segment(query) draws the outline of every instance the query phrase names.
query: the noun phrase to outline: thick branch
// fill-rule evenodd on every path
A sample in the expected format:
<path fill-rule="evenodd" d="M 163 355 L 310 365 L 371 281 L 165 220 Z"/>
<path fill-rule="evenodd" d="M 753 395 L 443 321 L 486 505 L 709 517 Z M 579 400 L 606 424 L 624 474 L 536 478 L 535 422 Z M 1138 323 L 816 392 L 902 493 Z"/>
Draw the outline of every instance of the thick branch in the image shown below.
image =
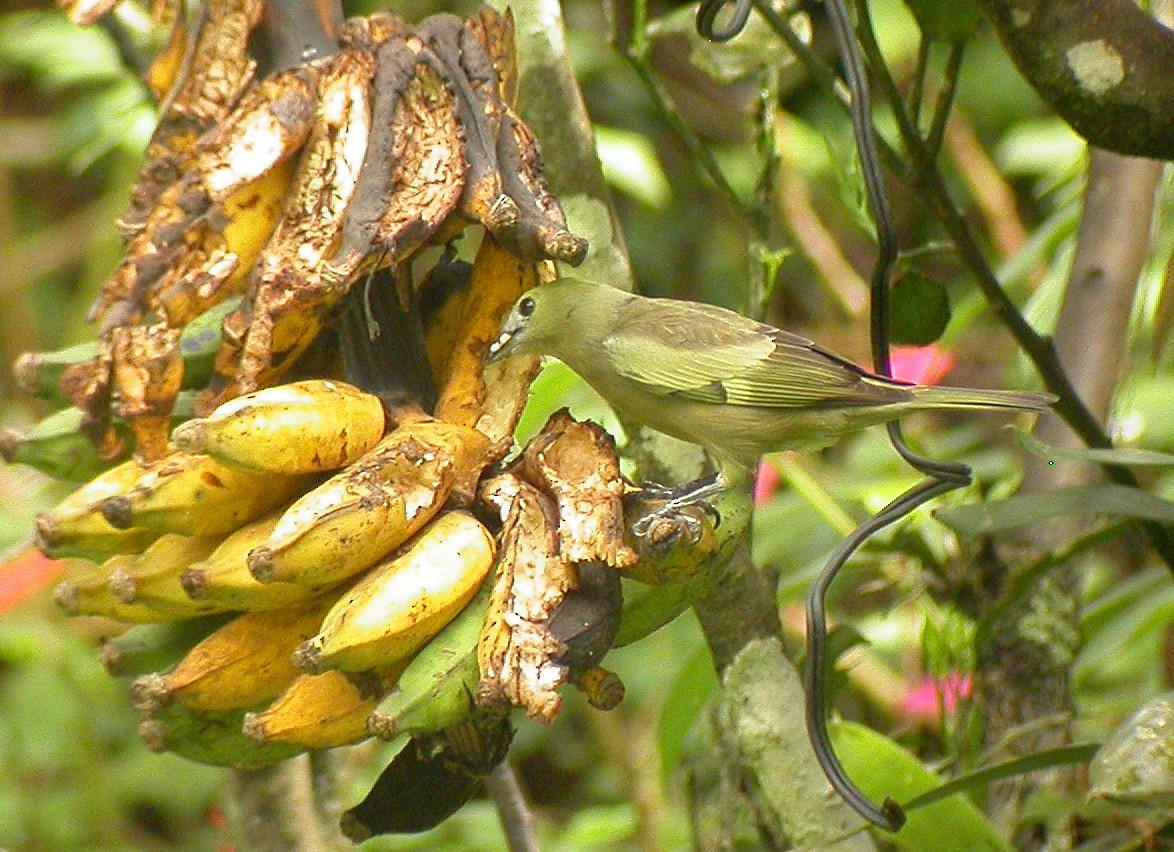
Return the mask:
<path fill-rule="evenodd" d="M 1003 44 L 1022 73 L 1045 101 L 1091 143 L 1117 153 L 1161 159 L 1174 159 L 1174 77 L 1169 72 L 1174 63 L 1174 32 L 1154 20 L 1131 0 L 981 0 Z"/>

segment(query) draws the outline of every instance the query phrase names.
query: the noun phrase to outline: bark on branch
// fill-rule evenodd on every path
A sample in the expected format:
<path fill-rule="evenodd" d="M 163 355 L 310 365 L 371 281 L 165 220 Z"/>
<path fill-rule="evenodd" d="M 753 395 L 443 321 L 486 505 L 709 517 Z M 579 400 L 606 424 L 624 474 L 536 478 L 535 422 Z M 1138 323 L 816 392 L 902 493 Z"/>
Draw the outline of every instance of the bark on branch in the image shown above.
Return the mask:
<path fill-rule="evenodd" d="M 1133 0 L 981 0 L 985 11 L 1019 70 L 1044 100 L 1090 143 L 1116 153 L 1160 159 L 1174 159 L 1174 77 L 1169 72 L 1174 63 L 1174 32 L 1140 9 Z"/>

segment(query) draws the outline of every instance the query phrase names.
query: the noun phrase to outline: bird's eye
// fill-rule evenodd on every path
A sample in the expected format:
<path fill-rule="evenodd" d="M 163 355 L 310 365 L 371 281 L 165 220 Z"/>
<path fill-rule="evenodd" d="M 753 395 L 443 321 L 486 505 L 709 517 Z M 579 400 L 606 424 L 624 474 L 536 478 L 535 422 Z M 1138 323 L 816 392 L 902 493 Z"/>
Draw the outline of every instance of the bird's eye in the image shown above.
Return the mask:
<path fill-rule="evenodd" d="M 535 308 L 535 303 L 533 299 L 527 296 L 526 298 L 522 299 L 518 306 L 518 311 L 521 317 L 529 317 L 533 312 Z"/>

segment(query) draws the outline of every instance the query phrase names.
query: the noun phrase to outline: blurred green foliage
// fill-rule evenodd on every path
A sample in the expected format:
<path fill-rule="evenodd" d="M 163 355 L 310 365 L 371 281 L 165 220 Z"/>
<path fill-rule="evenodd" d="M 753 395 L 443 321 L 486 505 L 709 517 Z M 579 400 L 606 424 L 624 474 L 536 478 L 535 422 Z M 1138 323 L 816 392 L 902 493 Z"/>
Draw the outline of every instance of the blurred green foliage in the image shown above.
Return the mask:
<path fill-rule="evenodd" d="M 752 204 L 765 166 L 759 97 L 772 86 L 787 121 L 767 145 L 786 179 L 765 211 L 770 226 L 762 233 L 700 172 L 624 61 L 610 48 L 601 4 L 572 0 L 564 4 L 570 47 L 641 290 L 741 307 L 750 304 L 755 240 L 783 258 L 768 317 L 860 360 L 868 360 L 867 317 L 846 308 L 812 248 L 823 237 L 865 278 L 873 251 L 847 119 L 766 35 L 720 67 L 700 53 L 683 10 L 656 4 L 654 64 L 684 121 L 712 151 L 741 204 Z M 114 230 L 153 121 L 147 96 L 102 30 L 72 28 L 56 10 L 31 9 L 0 15 L 0 269 L 0 355 L 9 363 L 17 353 L 88 339 L 85 310 L 122 250 Z M 23 850 L 215 849 L 228 841 L 208 820 L 225 776 L 221 772 L 142 750 L 122 684 L 107 677 L 94 660 L 95 624 L 68 622 L 50 612 L 43 592 L 0 621 L 0 847 Z M 682 768 L 702 745 L 697 728 L 717 679 L 692 614 L 607 657 L 628 688 L 626 701 L 612 714 L 596 713 L 573 693 L 550 730 L 522 722 L 512 755 L 538 812 L 544 850 L 686 848 L 690 835 Z M 971 600 L 935 601 L 927 595 L 979 547 L 920 512 L 883 533 L 848 565 L 831 602 L 837 619 L 857 626 L 881 683 L 849 678 L 839 704 L 845 713 L 900 738 L 900 742 L 850 726 L 840 735 L 850 769 L 899 759 L 922 790 L 929 774 L 911 755 L 938 766 L 966 768 L 981 758 L 966 697 L 950 717 L 927 722 L 902 711 L 901 696 L 926 677 L 968 670 L 973 663 Z M 981 155 L 989 156 L 1014 200 L 1011 216 L 1023 229 L 1024 243 L 1001 255 L 977 211 L 972 214 L 1003 281 L 1035 326 L 1048 331 L 1063 293 L 1083 183 L 1084 145 L 1047 112 L 981 26 L 969 46 L 956 101 Z M 1081 739 L 1102 740 L 1142 699 L 1171 688 L 1174 585 L 1128 541 L 1084 559 L 1083 647 L 1072 671 Z M 831 549 L 848 530 L 916 480 L 876 429 L 814 456 L 774 459 L 782 482 L 755 513 L 754 558 L 774 578 L 786 625 Z M 959 363 L 951 383 L 1026 386 L 1034 379 L 952 255 L 935 248 L 939 236 L 915 195 L 895 187 L 894 200 L 911 280 L 933 284 L 901 308 L 918 320 L 930 300 L 938 313 L 907 338 L 920 343 L 936 339 Z M 1174 192 L 1166 181 L 1112 427 L 1126 444 L 1174 452 L 1173 390 L 1166 273 L 1174 243 Z M 908 423 L 911 440 L 936 457 L 962 458 L 975 467 L 978 485 L 940 501 L 939 508 L 1010 496 L 1021 474 L 1022 454 L 991 418 L 923 418 Z M 369 841 L 364 850 L 496 850 L 503 846 L 492 807 L 480 798 L 432 833 Z M 563 404 L 621 436 L 623 430 L 588 387 L 558 364 L 542 374 L 518 433 L 523 441 Z M 26 542 L 33 513 L 63 489 L 23 468 L 0 468 L 0 549 Z M 909 69 L 917 57 L 917 23 L 897 0 L 876 0 L 873 12 L 891 68 Z M 947 177 L 963 208 L 973 213 L 975 161 L 946 152 Z M 15 394 L 5 373 L 0 421 L 22 427 L 44 412 Z M 356 771 L 350 801 L 357 801 L 390 756 L 379 749 Z M 410 19 L 472 7 L 419 0 L 396 9 Z M 1161 467 L 1148 474 L 1151 495 L 1174 495 L 1174 473 Z M 958 800 L 959 817 L 979 837 L 990 829 L 972 804 Z M 1081 810 L 1083 803 L 1050 801 L 1051 808 Z"/>

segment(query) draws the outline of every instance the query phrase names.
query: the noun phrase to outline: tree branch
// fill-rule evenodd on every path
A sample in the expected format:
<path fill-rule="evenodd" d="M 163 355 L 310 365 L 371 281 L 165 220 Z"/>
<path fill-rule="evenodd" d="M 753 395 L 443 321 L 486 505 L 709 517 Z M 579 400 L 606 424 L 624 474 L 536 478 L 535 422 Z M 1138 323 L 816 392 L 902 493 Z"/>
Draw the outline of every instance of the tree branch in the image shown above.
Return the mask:
<path fill-rule="evenodd" d="M 982 0 L 982 6 L 1019 70 L 1046 102 L 1091 144 L 1122 154 L 1174 160 L 1174 74 L 1174 32 L 1157 22 L 1131 0 Z"/>

